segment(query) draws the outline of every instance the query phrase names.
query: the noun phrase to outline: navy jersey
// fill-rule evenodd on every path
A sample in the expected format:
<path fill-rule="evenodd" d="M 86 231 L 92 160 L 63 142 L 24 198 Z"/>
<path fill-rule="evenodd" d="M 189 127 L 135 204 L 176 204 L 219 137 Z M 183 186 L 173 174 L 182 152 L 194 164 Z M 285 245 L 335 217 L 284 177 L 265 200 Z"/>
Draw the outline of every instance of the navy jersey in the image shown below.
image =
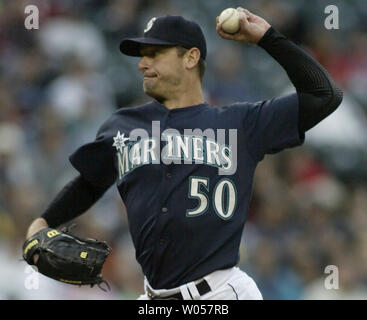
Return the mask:
<path fill-rule="evenodd" d="M 151 286 L 156 289 L 169 289 L 200 278 L 213 271 L 231 267 L 238 263 L 240 242 L 251 196 L 254 172 L 258 162 L 268 153 L 273 153 L 302 144 L 305 136 L 298 131 L 298 98 L 296 93 L 280 98 L 254 103 L 237 103 L 229 106 L 217 107 L 205 104 L 170 110 L 156 101 L 139 106 L 117 110 L 99 129 L 95 140 L 79 148 L 70 158 L 71 163 L 85 178 L 96 185 L 107 186 L 115 182 L 127 209 L 129 227 L 136 252 L 136 257 Z"/>

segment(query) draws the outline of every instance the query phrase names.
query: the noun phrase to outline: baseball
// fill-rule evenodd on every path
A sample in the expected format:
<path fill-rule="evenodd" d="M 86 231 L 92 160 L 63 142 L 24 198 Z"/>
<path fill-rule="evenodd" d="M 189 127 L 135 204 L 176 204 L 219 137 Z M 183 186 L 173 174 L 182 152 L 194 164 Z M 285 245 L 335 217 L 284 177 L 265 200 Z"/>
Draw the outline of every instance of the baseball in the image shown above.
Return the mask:
<path fill-rule="evenodd" d="M 224 10 L 223 10 L 219 17 L 219 22 L 221 25 L 221 27 L 224 32 L 232 34 L 237 32 L 240 28 L 239 14 L 237 10 L 233 8 L 228 8 Z"/>

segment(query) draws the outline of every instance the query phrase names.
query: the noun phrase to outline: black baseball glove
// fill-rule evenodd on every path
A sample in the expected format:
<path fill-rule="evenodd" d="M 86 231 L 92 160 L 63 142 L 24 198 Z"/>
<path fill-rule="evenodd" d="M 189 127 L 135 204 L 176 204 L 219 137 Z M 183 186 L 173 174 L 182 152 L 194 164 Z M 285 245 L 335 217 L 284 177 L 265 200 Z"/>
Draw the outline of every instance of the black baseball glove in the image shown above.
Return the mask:
<path fill-rule="evenodd" d="M 93 239 L 82 239 L 68 233 L 67 229 L 61 231 L 50 228 L 45 228 L 26 240 L 23 246 L 23 258 L 29 265 L 34 265 L 33 257 L 37 253 L 39 256 L 36 266 L 41 274 L 59 281 L 76 285 L 90 285 L 92 286 L 96 284 L 103 290 L 100 284 L 105 283 L 109 289 L 108 283 L 102 277 L 101 272 L 104 262 L 112 249 L 104 242 Z"/>

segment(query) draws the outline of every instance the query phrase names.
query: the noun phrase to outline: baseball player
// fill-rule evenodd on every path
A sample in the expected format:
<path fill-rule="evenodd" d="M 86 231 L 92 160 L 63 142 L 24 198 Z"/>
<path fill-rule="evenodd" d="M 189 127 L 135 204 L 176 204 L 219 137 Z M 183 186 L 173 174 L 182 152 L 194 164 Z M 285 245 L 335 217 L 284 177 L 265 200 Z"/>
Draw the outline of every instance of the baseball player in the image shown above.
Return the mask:
<path fill-rule="evenodd" d="M 145 291 L 138 299 L 170 299 L 199 300 L 262 299 L 262 295 L 251 277 L 236 266 L 239 260 L 239 247 L 251 196 L 255 168 L 265 155 L 276 153 L 284 149 L 301 145 L 305 138 L 305 132 L 332 113 L 342 101 L 342 93 L 322 66 L 306 53 L 277 31 L 262 18 L 242 8 L 238 8 L 240 15 L 240 30 L 234 34 L 223 33 L 217 17 L 217 33 L 221 38 L 259 46 L 283 67 L 296 90 L 291 94 L 255 103 L 239 102 L 219 107 L 209 105 L 204 99 L 202 85 L 207 50 L 205 37 L 199 25 L 180 16 L 165 16 L 151 19 L 145 29 L 143 37 L 123 40 L 119 48 L 123 54 L 140 58 L 138 67 L 143 76 L 143 90 L 153 100 L 146 104 L 117 110 L 99 129 L 95 140 L 80 147 L 70 157 L 70 163 L 81 173 L 61 191 L 40 218 L 36 219 L 29 228 L 27 237 L 46 227 L 55 228 L 85 212 L 115 183 L 127 209 L 129 227 L 139 263 L 145 276 Z"/>

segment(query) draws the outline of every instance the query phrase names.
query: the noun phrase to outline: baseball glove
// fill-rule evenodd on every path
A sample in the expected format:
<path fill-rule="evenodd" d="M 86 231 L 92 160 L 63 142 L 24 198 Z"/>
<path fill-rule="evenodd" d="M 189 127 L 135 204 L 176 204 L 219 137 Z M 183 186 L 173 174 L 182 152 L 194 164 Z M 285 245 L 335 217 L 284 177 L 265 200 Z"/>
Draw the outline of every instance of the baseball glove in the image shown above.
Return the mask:
<path fill-rule="evenodd" d="M 104 242 L 93 239 L 82 239 L 68 233 L 68 229 L 60 230 L 49 228 L 45 228 L 26 240 L 23 246 L 23 258 L 29 265 L 34 265 L 33 257 L 36 252 L 39 256 L 36 266 L 41 274 L 62 282 L 77 285 L 91 285 L 91 287 L 96 284 L 103 290 L 100 284 L 105 283 L 109 289 L 108 283 L 102 277 L 101 272 L 104 262 L 112 249 Z"/>

